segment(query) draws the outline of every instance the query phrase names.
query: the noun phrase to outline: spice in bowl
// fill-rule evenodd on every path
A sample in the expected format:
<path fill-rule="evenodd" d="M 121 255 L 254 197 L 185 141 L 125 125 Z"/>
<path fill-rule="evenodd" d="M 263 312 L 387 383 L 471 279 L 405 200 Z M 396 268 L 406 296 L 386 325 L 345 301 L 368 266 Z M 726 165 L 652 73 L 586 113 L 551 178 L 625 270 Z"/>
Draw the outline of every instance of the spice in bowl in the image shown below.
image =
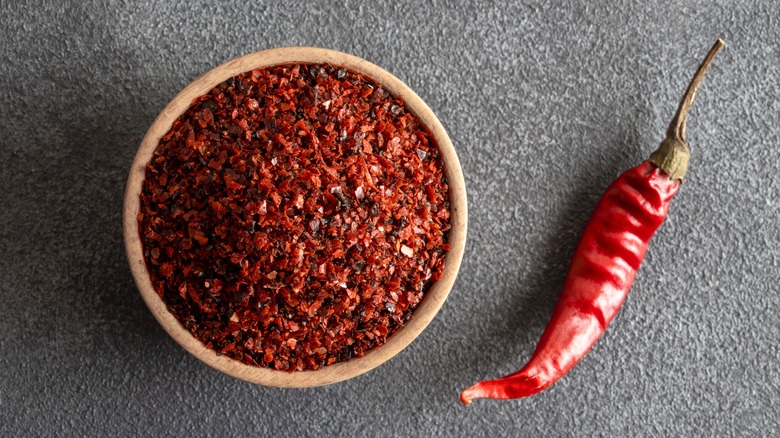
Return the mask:
<path fill-rule="evenodd" d="M 253 70 L 229 79 L 195 100 L 160 141 L 148 165 L 141 191 L 138 221 L 145 263 L 153 286 L 169 310 L 192 335 L 212 350 L 247 364 L 288 371 L 313 370 L 359 356 L 382 344 L 408 321 L 432 284 L 442 276 L 449 228 L 449 193 L 439 149 L 433 138 L 403 103 L 366 77 L 347 69 L 324 64 L 289 64 Z"/>

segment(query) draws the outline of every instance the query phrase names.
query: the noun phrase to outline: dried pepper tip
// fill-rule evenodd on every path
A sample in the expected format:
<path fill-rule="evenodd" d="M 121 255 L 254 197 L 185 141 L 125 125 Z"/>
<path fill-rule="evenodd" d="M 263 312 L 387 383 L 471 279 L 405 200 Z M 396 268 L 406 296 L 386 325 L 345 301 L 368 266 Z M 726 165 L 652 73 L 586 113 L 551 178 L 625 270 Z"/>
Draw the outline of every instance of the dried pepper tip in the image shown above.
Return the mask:
<path fill-rule="evenodd" d="M 696 72 L 688 87 L 668 128 L 666 137 L 656 151 L 650 156 L 649 161 L 668 174 L 670 179 L 678 179 L 683 180 L 687 171 L 690 149 L 685 139 L 687 115 L 693 103 L 696 91 L 713 60 L 726 43 L 722 39 L 718 39 L 708 53 Z"/>
<path fill-rule="evenodd" d="M 478 382 L 460 393 L 460 400 L 462 404 L 467 405 L 471 404 L 474 399 L 489 397 L 492 395 L 500 398 L 500 394 L 492 394 L 488 384 L 484 382 Z M 495 389 L 495 385 L 493 385 L 493 389 Z"/>

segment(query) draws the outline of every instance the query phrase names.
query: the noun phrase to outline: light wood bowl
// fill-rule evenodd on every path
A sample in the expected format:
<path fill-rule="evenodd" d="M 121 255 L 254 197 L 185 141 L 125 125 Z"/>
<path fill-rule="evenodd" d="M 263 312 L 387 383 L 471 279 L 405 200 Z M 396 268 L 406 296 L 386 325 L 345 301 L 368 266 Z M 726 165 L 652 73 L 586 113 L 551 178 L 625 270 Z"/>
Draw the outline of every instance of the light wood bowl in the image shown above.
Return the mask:
<path fill-rule="evenodd" d="M 369 371 L 393 357 L 413 341 L 433 319 L 447 297 L 458 273 L 464 250 L 467 227 L 467 204 L 464 180 L 457 154 L 443 126 L 423 100 L 401 81 L 383 69 L 363 59 L 337 51 L 305 47 L 288 47 L 252 53 L 230 61 L 208 72 L 195 80 L 175 97 L 160 113 L 142 140 L 131 169 L 126 188 L 123 214 L 124 236 L 127 255 L 135 282 L 145 302 L 158 321 L 171 337 L 192 355 L 219 371 L 246 381 L 268 386 L 285 387 L 310 387 L 330 384 L 348 379 Z M 140 202 L 139 196 L 145 176 L 145 169 L 161 137 L 169 131 L 173 122 L 185 112 L 196 97 L 203 95 L 228 78 L 253 69 L 289 63 L 325 63 L 346 68 L 373 79 L 393 95 L 401 98 L 410 110 L 431 132 L 440 148 L 449 185 L 451 212 L 450 250 L 445 259 L 445 267 L 442 278 L 432 286 L 406 325 L 389 337 L 386 343 L 366 353 L 361 357 L 327 366 L 315 371 L 302 371 L 288 372 L 248 365 L 225 356 L 219 356 L 190 334 L 167 309 L 165 304 L 152 286 L 144 261 L 137 219 Z"/>

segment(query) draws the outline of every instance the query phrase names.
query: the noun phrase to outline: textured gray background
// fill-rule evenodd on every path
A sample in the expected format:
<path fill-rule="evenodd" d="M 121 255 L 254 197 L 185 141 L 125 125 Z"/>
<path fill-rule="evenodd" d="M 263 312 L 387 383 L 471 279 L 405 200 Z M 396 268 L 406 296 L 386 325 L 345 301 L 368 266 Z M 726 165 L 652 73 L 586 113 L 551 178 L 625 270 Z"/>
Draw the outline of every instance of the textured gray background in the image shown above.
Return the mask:
<path fill-rule="evenodd" d="M 780 431 L 780 325 L 778 318 L 780 271 L 779 178 L 780 134 L 780 26 L 777 3 L 758 1 L 663 3 L 600 0 L 558 5 L 503 3 L 379 2 L 221 4 L 217 2 L 5 3 L 0 8 L 0 312 L 0 435 L 154 435 L 251 434 L 263 436 L 654 435 L 777 435 Z M 407 82 L 428 102 L 450 133 L 462 161 L 469 193 L 470 229 L 465 261 L 452 294 L 431 326 L 415 343 L 384 366 L 351 381 L 318 389 L 284 390 L 254 386 L 223 376 L 190 357 L 163 333 L 136 293 L 124 256 L 120 222 L 124 182 L 136 148 L 154 117 L 175 94 L 198 75 L 234 57 L 256 50 L 286 45 L 314 45 L 347 51 L 377 63 Z M 528 400 L 460 405 L 457 392 L 477 380 L 513 371 L 527 359 L 550 314 L 579 233 L 604 188 L 620 172 L 640 162 L 657 146 L 687 81 L 704 53 L 719 35 L 729 43 L 704 82 L 690 119 L 689 139 L 694 149 L 690 175 L 654 240 L 624 308 L 591 353 L 553 388 Z"/>

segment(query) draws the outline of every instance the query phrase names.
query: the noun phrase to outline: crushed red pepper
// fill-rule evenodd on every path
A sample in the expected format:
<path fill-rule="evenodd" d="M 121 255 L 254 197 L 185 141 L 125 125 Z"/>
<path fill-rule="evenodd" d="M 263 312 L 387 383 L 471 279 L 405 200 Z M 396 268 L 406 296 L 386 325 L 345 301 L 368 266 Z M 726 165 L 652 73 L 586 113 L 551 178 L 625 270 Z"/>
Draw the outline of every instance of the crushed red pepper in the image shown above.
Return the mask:
<path fill-rule="evenodd" d="M 442 276 L 449 226 L 448 188 L 439 151 L 433 138 L 405 107 L 403 102 L 363 75 L 335 66 L 294 64 L 254 70 L 229 79 L 195 100 L 159 143 L 146 170 L 138 218 L 146 265 L 154 287 L 169 309 L 188 331 L 214 351 L 246 363 L 287 371 L 311 370 L 359 356 L 383 343 L 409 319 L 431 285 Z"/>

